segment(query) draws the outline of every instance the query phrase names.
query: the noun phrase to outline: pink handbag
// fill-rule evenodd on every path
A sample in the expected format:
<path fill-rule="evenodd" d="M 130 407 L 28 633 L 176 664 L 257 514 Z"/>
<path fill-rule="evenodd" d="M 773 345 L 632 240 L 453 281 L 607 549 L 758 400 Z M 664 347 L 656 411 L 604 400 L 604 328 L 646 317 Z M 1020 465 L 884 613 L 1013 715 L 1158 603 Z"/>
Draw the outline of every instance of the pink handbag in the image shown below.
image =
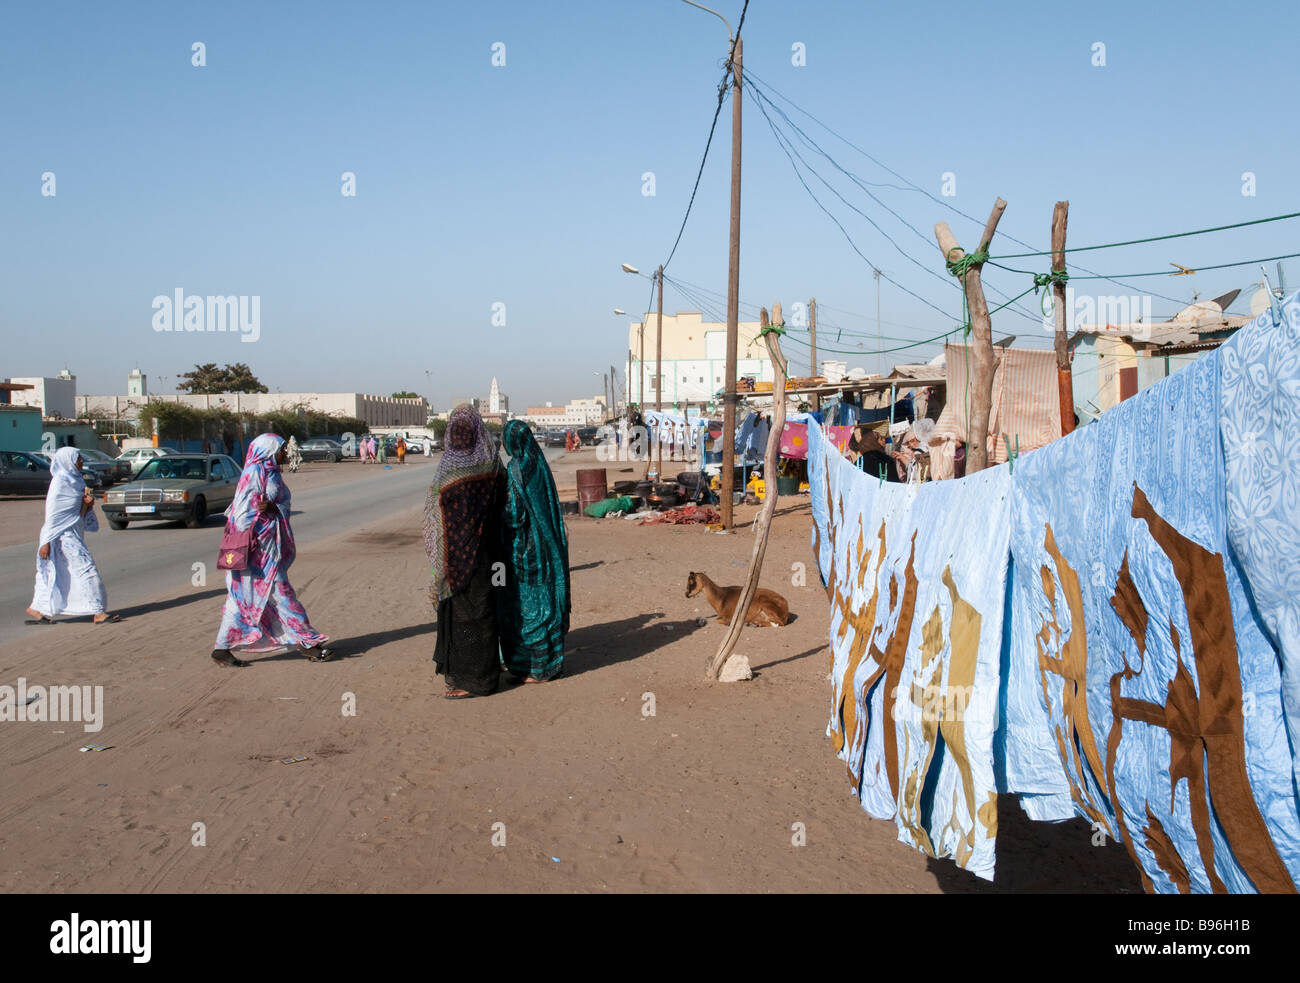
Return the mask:
<path fill-rule="evenodd" d="M 249 529 L 241 531 L 228 524 L 221 541 L 217 564 L 218 570 L 245 571 L 249 564 L 249 557 L 253 542 L 253 527 L 255 523 L 250 523 Z"/>

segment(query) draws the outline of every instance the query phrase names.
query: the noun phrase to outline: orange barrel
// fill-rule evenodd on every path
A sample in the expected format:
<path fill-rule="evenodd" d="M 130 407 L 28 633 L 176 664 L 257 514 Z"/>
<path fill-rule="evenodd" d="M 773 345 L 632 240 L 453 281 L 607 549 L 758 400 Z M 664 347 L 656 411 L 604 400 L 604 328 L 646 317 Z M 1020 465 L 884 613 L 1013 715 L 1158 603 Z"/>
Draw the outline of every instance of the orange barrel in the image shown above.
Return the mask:
<path fill-rule="evenodd" d="M 576 471 L 579 511 L 584 512 L 587 506 L 595 502 L 601 501 L 608 497 L 606 468 L 599 469 L 580 469 Z"/>

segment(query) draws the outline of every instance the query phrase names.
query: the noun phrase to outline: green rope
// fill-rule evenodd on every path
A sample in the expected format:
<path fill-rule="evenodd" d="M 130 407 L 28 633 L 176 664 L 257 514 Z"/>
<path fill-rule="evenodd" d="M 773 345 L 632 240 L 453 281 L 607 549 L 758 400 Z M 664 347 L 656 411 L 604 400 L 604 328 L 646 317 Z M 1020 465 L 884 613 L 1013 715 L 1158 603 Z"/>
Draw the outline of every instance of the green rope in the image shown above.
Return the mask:
<path fill-rule="evenodd" d="M 1300 257 L 1300 253 L 1296 253 L 1208 266 L 1199 266 L 1187 267 L 1192 272 L 1202 272 L 1254 265 Z M 1162 270 L 1153 272 L 1109 275 L 1075 275 L 1074 280 L 1085 280 L 1102 279 L 1109 280 L 1138 278 L 1145 277 L 1182 275 L 1180 270 Z M 1007 267 L 990 259 L 989 264 L 1005 271 L 1033 276 L 1037 276 L 1033 271 Z"/>
<path fill-rule="evenodd" d="M 762 336 L 771 333 L 782 335 L 786 334 L 786 329 L 784 323 L 780 324 L 781 325 L 771 324 L 766 326 L 760 327 L 759 335 Z"/>
<path fill-rule="evenodd" d="M 1063 286 L 1069 281 L 1069 273 L 1063 269 L 1058 270 L 1054 269 L 1044 274 L 1032 274 L 1035 294 L 1040 287 L 1044 288 L 1058 283 Z M 1048 303 L 1052 296 L 1045 290 L 1040 303 L 1040 309 L 1045 319 L 1052 315 L 1053 309 L 1049 309 Z"/>
<path fill-rule="evenodd" d="M 1268 223 L 1300 217 L 1300 211 L 1277 216 L 1179 233 L 1084 247 L 1077 247 L 1065 250 L 1063 252 L 1076 252 L 1118 247 L 1192 236 Z M 1046 251 L 999 255 L 996 259 L 1021 258 L 1051 255 L 1055 251 Z"/>
<path fill-rule="evenodd" d="M 950 274 L 962 280 L 971 267 L 982 264 L 989 260 L 988 249 L 989 243 L 985 242 L 979 249 L 954 260 L 951 253 L 961 247 L 954 247 L 945 257 L 946 267 Z"/>

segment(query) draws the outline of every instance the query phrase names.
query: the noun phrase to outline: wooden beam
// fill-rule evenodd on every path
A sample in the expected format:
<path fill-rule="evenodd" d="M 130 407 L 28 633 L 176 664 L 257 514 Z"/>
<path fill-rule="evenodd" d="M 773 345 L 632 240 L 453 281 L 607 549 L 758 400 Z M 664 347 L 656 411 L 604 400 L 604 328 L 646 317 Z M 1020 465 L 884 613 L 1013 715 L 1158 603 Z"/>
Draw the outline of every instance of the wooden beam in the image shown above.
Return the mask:
<path fill-rule="evenodd" d="M 1062 435 L 1070 434 L 1074 428 L 1074 399 L 1067 337 L 1069 312 L 1067 308 L 1066 285 L 1059 281 L 1052 284 L 1055 321 L 1055 335 L 1054 344 L 1056 356 Z M 1065 247 L 1069 202 L 1059 201 L 1055 204 L 1051 229 L 1052 241 L 1052 271 L 1065 271 Z"/>
<path fill-rule="evenodd" d="M 787 366 L 781 350 L 778 332 L 763 333 L 774 371 L 773 396 L 773 410 L 764 463 L 765 496 L 762 508 L 755 522 L 755 539 L 748 574 L 735 608 L 727 633 L 708 667 L 707 679 L 717 680 L 744 627 L 749 606 L 756 594 L 769 535 L 770 525 L 777 503 L 777 467 L 781 437 L 786 415 L 785 383 L 787 376 Z M 779 302 L 773 305 L 774 322 L 783 327 Z M 760 323 L 765 329 L 769 323 L 767 309 L 761 309 Z"/>
<path fill-rule="evenodd" d="M 971 347 L 975 367 L 973 380 L 968 380 L 971 391 L 968 425 L 971 439 L 967 447 L 966 474 L 985 469 L 988 463 L 988 431 L 992 399 L 992 383 L 995 364 L 992 342 L 991 321 L 981 282 L 982 261 L 970 265 L 961 278 L 971 322 Z M 935 225 L 936 240 L 947 262 L 954 262 L 964 259 L 965 255 L 946 223 L 941 222 Z M 980 250 L 988 248 L 1007 203 L 999 197 L 992 209 L 979 244 Z"/>

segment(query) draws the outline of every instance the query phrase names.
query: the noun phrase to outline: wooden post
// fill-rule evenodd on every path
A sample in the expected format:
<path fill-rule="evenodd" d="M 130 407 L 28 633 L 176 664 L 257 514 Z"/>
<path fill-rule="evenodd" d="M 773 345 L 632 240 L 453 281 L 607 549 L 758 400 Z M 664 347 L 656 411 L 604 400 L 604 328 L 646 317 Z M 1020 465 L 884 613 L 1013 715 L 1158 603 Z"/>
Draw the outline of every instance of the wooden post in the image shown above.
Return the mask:
<path fill-rule="evenodd" d="M 662 318 L 663 296 L 663 268 L 660 264 L 655 275 L 658 284 L 657 289 L 656 370 L 656 411 L 660 418 L 659 426 L 656 430 L 657 456 L 657 476 L 659 481 L 663 482 L 662 465 L 662 434 L 658 431 L 662 426 L 662 389 L 663 385 L 662 362 Z"/>
<path fill-rule="evenodd" d="M 809 302 L 811 341 L 811 377 L 815 378 L 819 376 L 816 348 L 816 301 L 813 297 Z M 813 394 L 812 403 L 814 410 L 821 411 L 821 398 L 819 394 Z"/>
<path fill-rule="evenodd" d="M 1072 376 L 1068 351 L 1067 325 L 1069 313 L 1067 309 L 1066 287 L 1064 282 L 1053 282 L 1053 299 L 1055 322 L 1055 349 L 1058 377 L 1062 436 L 1074 431 L 1074 414 Z M 1059 201 L 1055 204 L 1052 225 L 1052 272 L 1065 271 L 1065 247 L 1069 202 Z"/>
<path fill-rule="evenodd" d="M 766 449 L 764 470 L 765 496 L 763 506 L 755 522 L 755 539 L 748 574 L 733 614 L 727 633 L 708 667 L 707 678 L 717 680 L 743 629 L 748 608 L 756 593 L 768 539 L 770 524 L 777 505 L 777 466 L 781 436 L 786 414 L 785 386 L 787 375 L 787 367 L 781 351 L 778 332 L 770 331 L 763 334 L 774 369 L 772 421 Z M 773 305 L 773 315 L 777 326 L 782 326 L 780 302 Z M 766 308 L 760 311 L 760 324 L 766 329 L 769 323 Z"/>
<path fill-rule="evenodd" d="M 991 411 L 993 374 L 995 365 L 991 337 L 991 321 L 981 282 L 982 261 L 971 264 L 961 278 L 972 325 L 971 346 L 975 364 L 975 379 L 967 381 L 972 389 L 968 424 L 972 442 L 967 446 L 966 473 L 971 474 L 988 466 L 988 430 Z M 955 262 L 966 257 L 946 223 L 941 222 L 935 225 L 936 238 L 946 261 Z M 999 197 L 991 212 L 979 244 L 979 250 L 987 250 L 1007 203 Z"/>
<path fill-rule="evenodd" d="M 725 358 L 722 469 L 720 486 L 722 523 L 724 530 L 729 531 L 733 528 L 734 455 L 737 402 L 736 389 L 738 334 L 741 180 L 742 116 L 742 41 L 738 36 L 734 43 L 732 70 L 734 80 L 733 101 L 728 293 L 727 298 L 727 332 Z"/>

